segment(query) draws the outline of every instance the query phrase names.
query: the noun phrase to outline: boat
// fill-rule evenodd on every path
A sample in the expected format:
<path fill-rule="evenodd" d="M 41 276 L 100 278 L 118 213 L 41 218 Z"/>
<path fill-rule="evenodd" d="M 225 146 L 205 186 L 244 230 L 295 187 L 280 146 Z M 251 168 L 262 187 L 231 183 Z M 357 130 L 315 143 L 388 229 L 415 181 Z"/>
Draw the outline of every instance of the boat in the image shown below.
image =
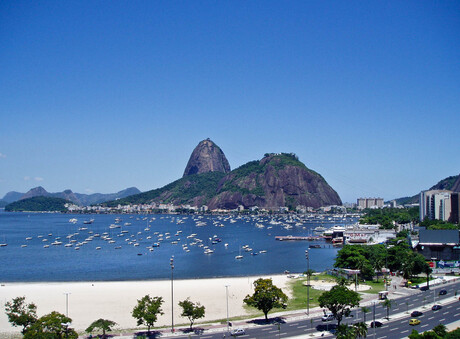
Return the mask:
<path fill-rule="evenodd" d="M 311 249 L 316 248 L 321 248 L 321 245 L 317 244 L 312 244 L 314 245 L 309 245 L 310 250 Z"/>
<path fill-rule="evenodd" d="M 94 221 L 94 219 L 89 219 L 91 220 L 87 220 L 83 221 L 83 224 L 92 224 Z"/>

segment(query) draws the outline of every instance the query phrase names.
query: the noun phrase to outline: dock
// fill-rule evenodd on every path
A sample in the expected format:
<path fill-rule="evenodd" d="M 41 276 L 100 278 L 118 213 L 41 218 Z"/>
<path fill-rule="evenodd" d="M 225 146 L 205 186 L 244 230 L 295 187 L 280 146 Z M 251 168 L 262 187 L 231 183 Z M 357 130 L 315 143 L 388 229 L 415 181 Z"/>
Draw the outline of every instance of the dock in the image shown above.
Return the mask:
<path fill-rule="evenodd" d="M 275 239 L 279 241 L 307 241 L 321 240 L 325 239 L 321 236 L 296 236 L 288 235 L 286 236 L 275 236 Z"/>

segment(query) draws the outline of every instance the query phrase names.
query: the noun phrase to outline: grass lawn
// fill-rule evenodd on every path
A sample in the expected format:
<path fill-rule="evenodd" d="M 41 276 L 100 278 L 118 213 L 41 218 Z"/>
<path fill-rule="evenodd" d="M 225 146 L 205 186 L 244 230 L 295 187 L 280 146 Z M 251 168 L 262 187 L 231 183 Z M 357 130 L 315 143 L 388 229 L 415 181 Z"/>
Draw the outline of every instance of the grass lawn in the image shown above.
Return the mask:
<path fill-rule="evenodd" d="M 362 291 L 363 293 L 376 294 L 381 291 L 385 290 L 385 286 L 382 278 L 378 282 L 374 281 L 367 281 L 364 283 L 360 283 L 367 285 L 371 287 L 371 289 L 363 291 Z"/>

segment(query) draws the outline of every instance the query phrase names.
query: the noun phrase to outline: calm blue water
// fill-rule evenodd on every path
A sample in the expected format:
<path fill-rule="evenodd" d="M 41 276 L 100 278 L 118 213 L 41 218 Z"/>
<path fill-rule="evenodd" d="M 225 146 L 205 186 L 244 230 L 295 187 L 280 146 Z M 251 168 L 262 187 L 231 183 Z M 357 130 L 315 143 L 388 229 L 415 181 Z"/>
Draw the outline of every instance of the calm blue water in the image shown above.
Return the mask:
<path fill-rule="evenodd" d="M 0 212 L 0 243 L 7 243 L 7 247 L 0 247 L 0 282 L 23 281 L 83 281 L 169 279 L 171 275 L 170 258 L 174 255 L 174 278 L 195 278 L 273 274 L 278 274 L 285 271 L 300 272 L 306 270 L 306 261 L 304 252 L 310 244 L 320 244 L 326 248 L 310 249 L 310 268 L 318 271 L 331 268 L 338 249 L 322 241 L 275 241 L 275 235 L 310 235 L 318 223 L 311 223 L 286 229 L 281 225 L 269 225 L 270 219 L 257 220 L 253 218 L 237 219 L 232 223 L 229 218 L 219 220 L 216 216 L 198 218 L 189 216 L 149 215 L 145 221 L 145 216 L 133 215 L 86 215 L 19 213 Z M 265 249 L 267 253 L 252 255 L 240 248 L 247 244 L 255 253 Z M 163 240 L 152 252 L 147 248 L 157 241 L 159 234 L 163 234 Z M 200 239 L 203 245 L 213 250 L 213 254 L 204 254 L 204 247 L 198 247 L 199 243 L 194 238 Z M 110 228 L 116 217 L 121 218 L 120 228 Z M 80 250 L 75 250 L 76 245 L 92 235 L 93 240 L 79 246 Z M 211 240 L 215 235 L 223 241 L 213 245 Z M 82 221 L 94 218 L 94 223 L 85 226 Z M 51 245 L 59 236 L 63 245 Z M 322 222 L 325 227 L 346 223 L 332 223 Z M 111 243 L 103 239 L 104 233 L 115 242 Z M 75 225 L 69 222 L 70 218 L 79 219 Z M 245 257 L 240 260 L 234 258 L 241 253 Z M 207 224 L 203 226 L 197 226 L 197 220 Z M 256 227 L 256 223 L 261 223 L 266 227 L 260 228 Z M 170 232 L 170 239 L 166 238 L 166 232 Z M 183 245 L 187 245 L 189 252 L 183 249 Z M 186 238 L 195 232 L 196 237 Z M 65 247 L 70 242 L 73 247 Z"/>

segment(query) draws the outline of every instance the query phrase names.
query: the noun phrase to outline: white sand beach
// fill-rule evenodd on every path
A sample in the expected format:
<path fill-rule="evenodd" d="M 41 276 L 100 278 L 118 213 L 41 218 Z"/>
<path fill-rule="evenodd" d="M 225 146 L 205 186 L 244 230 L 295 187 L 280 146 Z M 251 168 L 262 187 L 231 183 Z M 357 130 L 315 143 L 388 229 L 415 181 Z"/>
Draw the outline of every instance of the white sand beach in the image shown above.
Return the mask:
<path fill-rule="evenodd" d="M 66 293 L 70 293 L 68 297 L 68 310 L 69 316 L 73 321 L 71 326 L 78 330 L 84 330 L 93 321 L 100 318 L 110 319 L 118 323 L 118 328 L 136 328 L 136 321 L 130 314 L 138 299 L 146 295 L 163 297 L 164 303 L 162 308 L 164 313 L 159 319 L 155 326 L 167 326 L 171 324 L 171 280 L 162 280 L 160 281 L 89 282 L 35 283 L 3 283 L 0 287 L 0 295 L 2 307 L 7 301 L 19 296 L 25 296 L 28 303 L 36 303 L 39 317 L 54 310 L 66 314 Z M 205 319 L 199 319 L 207 321 L 226 318 L 226 290 L 225 285 L 229 285 L 228 290 L 229 316 L 232 317 L 246 314 L 243 304 L 244 297 L 253 292 L 253 282 L 261 277 L 241 277 L 206 279 L 182 280 L 174 280 L 174 324 L 187 324 L 187 318 L 180 317 L 181 309 L 177 303 L 189 297 L 192 302 L 199 302 L 206 307 Z M 3 307 L 0 313 L 0 332 L 20 332 L 21 329 L 10 326 Z M 272 278 L 275 285 L 281 288 L 289 296 L 287 285 L 288 279 L 286 275 L 273 275 L 262 278 Z"/>

